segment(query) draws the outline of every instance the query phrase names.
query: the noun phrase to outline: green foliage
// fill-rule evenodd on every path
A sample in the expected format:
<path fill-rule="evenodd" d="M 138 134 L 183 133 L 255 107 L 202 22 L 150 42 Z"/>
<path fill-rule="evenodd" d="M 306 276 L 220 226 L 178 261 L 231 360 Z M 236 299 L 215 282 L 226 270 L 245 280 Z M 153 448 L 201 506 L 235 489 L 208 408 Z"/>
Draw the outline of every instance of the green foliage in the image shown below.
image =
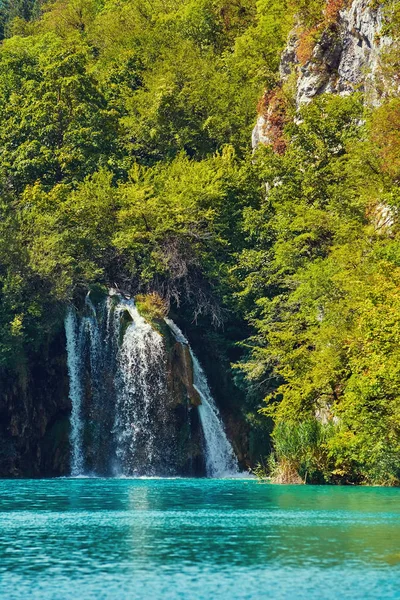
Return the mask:
<path fill-rule="evenodd" d="M 241 184 L 243 180 L 230 150 L 226 149 L 222 154 L 206 161 L 194 162 L 182 155 L 170 164 L 147 169 L 134 168 L 128 182 L 120 186 L 121 200 L 121 209 L 118 215 L 119 230 L 114 239 L 116 248 L 128 258 L 131 272 L 135 270 L 144 282 L 161 278 L 169 283 L 167 297 L 180 295 L 176 282 L 185 282 L 181 287 L 191 295 L 196 295 L 200 299 L 202 292 L 201 273 L 209 278 L 218 278 L 226 267 L 228 240 L 235 235 L 235 217 L 240 211 Z M 233 211 L 230 203 L 230 198 L 238 203 Z"/>
<path fill-rule="evenodd" d="M 381 107 L 367 110 L 359 94 L 346 97 L 324 95 L 295 114 L 293 81 L 278 89 L 280 53 L 295 22 L 309 40 L 337 17 L 342 1 L 238 0 L 56 0 L 45 3 L 1 1 L 0 10 L 0 70 L 0 367 L 20 364 L 60 322 L 66 302 L 79 298 L 89 289 L 102 290 L 115 285 L 138 297 L 142 312 L 158 319 L 172 305 L 186 323 L 198 319 L 204 328 L 224 321 L 226 329 L 218 336 L 218 353 L 240 362 L 233 375 L 247 396 L 243 411 L 256 439 L 268 439 L 274 421 L 272 473 L 279 481 L 398 483 L 400 479 L 400 318 L 399 187 L 398 2 L 385 2 L 386 32 L 394 36 L 394 45 L 385 52 L 376 86 L 382 97 Z M 264 147 L 251 157 L 248 149 L 258 101 L 264 91 L 266 97 L 281 97 L 287 111 L 281 116 L 282 154 Z"/>
<path fill-rule="evenodd" d="M 377 147 L 381 164 L 380 165 L 382 170 L 397 179 L 400 177 L 400 133 L 399 129 L 400 115 L 400 98 L 393 98 L 378 108 L 374 113 L 371 126 L 372 130 L 372 138 Z"/>
<path fill-rule="evenodd" d="M 85 286 L 101 278 L 105 268 L 111 268 L 116 252 L 111 246 L 111 238 L 114 230 L 116 201 L 111 186 L 111 175 L 106 171 L 100 171 L 92 177 L 88 178 L 72 193 L 66 184 L 56 185 L 49 193 L 39 184 L 27 188 L 21 198 L 19 206 L 19 217 L 28 253 L 30 266 L 53 290 L 56 297 L 65 300 L 73 294 L 75 288 Z"/>
<path fill-rule="evenodd" d="M 37 17 L 40 11 L 41 0 L 0 0 L 0 40 L 4 39 L 4 37 L 8 37 L 13 31 L 13 24 L 16 20 L 25 22 L 33 17 Z"/>
<path fill-rule="evenodd" d="M 258 159 L 270 186 L 268 197 L 260 209 L 246 211 L 246 225 L 251 239 L 256 238 L 259 248 L 253 246 L 242 254 L 240 268 L 245 272 L 242 300 L 258 307 L 250 314 L 258 334 L 250 341 L 254 348 L 243 367 L 253 382 L 272 377 L 272 388 L 265 390 L 268 404 L 265 414 L 272 415 L 288 441 L 296 443 L 297 433 L 285 430 L 288 422 L 305 422 L 323 413 L 336 422 L 332 437 L 324 447 L 332 464 L 327 479 L 338 477 L 346 481 L 366 481 L 370 483 L 395 482 L 399 480 L 398 461 L 399 435 L 398 418 L 400 403 L 398 371 L 398 325 L 399 253 L 398 230 L 394 217 L 398 202 L 398 187 L 396 182 L 387 177 L 376 142 L 376 121 L 382 112 L 392 124 L 398 106 L 392 101 L 376 111 L 371 127 L 360 127 L 363 107 L 355 96 L 347 99 L 324 97 L 302 110 L 302 121 L 290 129 L 292 140 L 286 155 L 278 157 L 263 153 Z M 285 454 L 286 464 L 303 479 L 300 463 L 288 462 Z M 254 299 L 255 283 L 259 292 Z"/>
<path fill-rule="evenodd" d="M 144 294 L 137 295 L 135 299 L 135 303 L 139 311 L 144 317 L 150 321 L 159 320 L 163 320 L 168 314 L 168 308 L 163 300 L 158 294 L 154 293 L 144 295 Z"/>
<path fill-rule="evenodd" d="M 329 465 L 328 443 L 333 433 L 333 426 L 329 424 L 322 424 L 314 418 L 299 423 L 287 422 L 279 422 L 274 431 L 273 437 L 275 450 L 270 459 L 271 475 L 276 482 L 283 483 L 297 483 L 301 482 L 318 483 L 330 480 Z"/>
<path fill-rule="evenodd" d="M 17 191 L 22 191 L 24 187 L 39 180 L 48 187 L 66 181 L 72 182 L 80 180 L 103 164 L 109 163 L 112 159 L 117 128 L 117 122 L 112 110 L 107 109 L 106 104 L 93 79 L 86 71 L 87 54 L 85 48 L 67 47 L 51 34 L 37 40 L 30 38 L 13 38 L 5 42 L 0 52 L 0 103 L 2 107 L 0 121 L 0 162 L 3 175 Z"/>
<path fill-rule="evenodd" d="M 312 27 L 320 23 L 322 19 L 323 13 L 326 3 L 324 0 L 292 0 L 291 3 L 293 9 L 298 15 L 302 24 L 307 28 Z"/>

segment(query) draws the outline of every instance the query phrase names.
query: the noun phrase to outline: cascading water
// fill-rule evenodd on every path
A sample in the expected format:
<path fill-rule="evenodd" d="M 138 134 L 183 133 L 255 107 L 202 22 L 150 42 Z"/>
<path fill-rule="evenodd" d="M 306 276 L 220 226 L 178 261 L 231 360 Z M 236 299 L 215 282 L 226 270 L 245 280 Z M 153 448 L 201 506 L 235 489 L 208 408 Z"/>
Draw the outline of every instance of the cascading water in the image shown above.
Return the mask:
<path fill-rule="evenodd" d="M 85 474 L 108 475 L 168 475 L 173 473 L 175 435 L 166 411 L 167 377 L 165 351 L 162 336 L 141 317 L 132 300 L 126 299 L 111 291 L 109 297 L 95 307 L 88 294 L 83 313 L 80 317 L 72 307 L 68 310 L 65 321 L 71 405 L 71 475 L 76 476 Z"/>
<path fill-rule="evenodd" d="M 114 431 L 116 438 L 116 453 L 121 470 L 125 473 L 138 474 L 144 471 L 147 475 L 155 475 L 159 466 L 163 462 L 162 433 L 159 435 L 165 421 L 162 413 L 165 406 L 165 396 L 167 388 L 165 350 L 163 338 L 139 313 L 133 301 L 121 299 L 114 311 L 114 331 L 119 332 L 121 328 L 120 323 L 129 316 L 131 321 L 126 323 L 127 327 L 117 353 L 118 368 L 116 374 L 116 407 Z"/>
<path fill-rule="evenodd" d="M 86 347 L 89 346 L 89 352 L 93 402 L 95 407 L 99 394 L 98 390 L 99 374 L 101 370 L 101 340 L 99 326 L 95 309 L 88 295 L 85 300 L 85 307 L 88 314 L 78 319 L 75 310 L 70 306 L 65 319 L 65 326 L 67 345 L 67 361 L 70 385 L 70 397 L 72 408 L 70 421 L 71 425 L 70 437 L 71 449 L 71 475 L 76 476 L 83 475 L 85 471 L 85 458 L 84 445 L 85 423 L 83 415 L 84 409 L 85 384 L 84 377 Z"/>
<path fill-rule="evenodd" d="M 175 323 L 169 319 L 165 320 L 178 342 L 186 344 L 189 348 L 193 364 L 194 386 L 200 396 L 202 404 L 199 407 L 199 413 L 204 435 L 207 476 L 215 478 L 238 474 L 238 463 L 232 447 L 226 435 L 220 415 L 208 385 L 206 376 L 188 341 Z"/>
<path fill-rule="evenodd" d="M 70 437 L 71 449 L 71 475 L 77 476 L 83 473 L 84 466 L 83 447 L 83 433 L 82 406 L 83 392 L 81 374 L 81 339 L 79 323 L 74 310 L 70 308 L 67 313 L 65 320 L 65 326 L 67 346 L 67 362 L 69 378 L 69 394 L 72 407 L 70 423 L 71 425 Z"/>
<path fill-rule="evenodd" d="M 112 290 L 106 300 L 95 305 L 88 294 L 81 317 L 72 307 L 68 310 L 65 321 L 71 401 L 71 475 L 76 476 L 87 474 L 102 475 L 157 476 L 204 473 L 204 466 L 208 477 L 219 477 L 238 473 L 237 460 L 225 433 L 219 413 L 210 391 L 204 371 L 179 328 L 169 319 L 161 326 L 164 336 L 140 315 L 133 301 Z M 194 387 L 202 404 L 197 409 L 197 399 L 193 400 Z M 187 378 L 189 372 L 193 377 L 193 387 Z M 182 347 L 189 349 L 182 353 Z"/>

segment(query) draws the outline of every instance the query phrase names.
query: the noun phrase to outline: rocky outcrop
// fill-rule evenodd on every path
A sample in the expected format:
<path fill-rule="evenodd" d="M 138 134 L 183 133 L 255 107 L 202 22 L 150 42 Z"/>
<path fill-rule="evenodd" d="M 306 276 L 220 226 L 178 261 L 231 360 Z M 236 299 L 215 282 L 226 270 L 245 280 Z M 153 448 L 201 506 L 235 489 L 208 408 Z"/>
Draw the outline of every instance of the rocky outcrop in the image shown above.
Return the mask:
<path fill-rule="evenodd" d="M 322 33 L 320 41 L 316 44 L 311 59 L 300 70 L 297 88 L 297 102 L 298 106 L 309 101 L 318 94 L 328 92 L 346 95 L 358 90 L 365 92 L 368 100 L 375 103 L 380 101 L 376 94 L 375 78 L 378 74 L 382 49 L 390 44 L 391 38 L 381 35 L 383 23 L 382 9 L 372 8 L 370 0 L 354 0 L 348 8 L 340 12 L 338 21 Z"/>
<path fill-rule="evenodd" d="M 186 401 L 193 407 L 198 407 L 201 403 L 200 396 L 194 385 L 193 363 L 188 346 L 176 341 L 168 353 L 168 385 L 171 399 L 176 406 Z"/>
<path fill-rule="evenodd" d="M 168 389 L 167 396 L 169 400 L 169 417 L 172 423 L 172 430 L 176 432 L 170 436 L 175 439 L 177 449 L 176 456 L 177 466 L 180 472 L 185 475 L 205 475 L 205 468 L 202 431 L 197 407 L 201 405 L 201 398 L 194 386 L 194 378 L 193 363 L 188 346 L 175 340 L 163 322 L 162 328 L 167 355 L 167 385 Z"/>
<path fill-rule="evenodd" d="M 287 46 L 282 56 L 280 68 L 281 82 L 285 83 L 292 75 L 296 78 L 296 102 L 297 108 L 324 93 L 347 95 L 355 91 L 365 92 L 366 101 L 372 104 L 379 104 L 380 100 L 377 90 L 376 80 L 380 75 L 380 64 L 383 50 L 391 44 L 391 38 L 382 34 L 383 16 L 381 8 L 374 8 L 369 0 L 353 0 L 348 7 L 340 11 L 335 22 L 331 22 L 322 29 L 310 57 L 304 64 L 300 64 L 298 54 L 300 35 L 298 27 L 290 34 Z M 271 118 L 273 107 L 264 105 L 253 132 L 252 144 L 254 149 L 260 144 L 271 145 Z"/>

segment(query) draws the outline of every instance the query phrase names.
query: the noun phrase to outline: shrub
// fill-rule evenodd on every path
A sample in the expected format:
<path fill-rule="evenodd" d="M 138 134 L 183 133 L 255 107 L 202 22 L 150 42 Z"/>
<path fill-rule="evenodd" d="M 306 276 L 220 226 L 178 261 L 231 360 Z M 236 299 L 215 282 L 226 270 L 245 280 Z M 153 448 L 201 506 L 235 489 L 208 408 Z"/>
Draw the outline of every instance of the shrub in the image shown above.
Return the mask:
<path fill-rule="evenodd" d="M 299 37 L 299 41 L 296 52 L 297 58 L 302 67 L 311 59 L 315 45 L 320 37 L 321 33 L 321 26 L 317 26 L 310 29 L 304 30 Z"/>
<path fill-rule="evenodd" d="M 348 3 L 346 0 L 328 0 L 325 10 L 325 21 L 329 24 L 337 21 L 340 11 L 345 8 Z"/>
<path fill-rule="evenodd" d="M 397 179 L 400 177 L 400 132 L 399 128 L 400 116 L 400 99 L 394 98 L 384 104 L 375 111 L 372 121 L 371 132 L 372 141 L 376 144 L 381 161 L 381 167 L 384 172 Z"/>
<path fill-rule="evenodd" d="M 278 154 L 284 154 L 287 146 L 287 140 L 285 136 L 285 126 L 291 121 L 291 111 L 290 100 L 282 87 L 278 87 L 273 90 L 265 93 L 258 107 L 258 112 L 263 115 L 266 123 L 265 128 L 265 132 L 271 143 L 274 152 Z"/>
<path fill-rule="evenodd" d="M 335 427 L 331 424 L 323 424 L 315 419 L 311 419 L 298 423 L 281 422 L 277 424 L 273 433 L 274 452 L 269 461 L 270 472 L 274 482 L 279 483 L 308 483 L 329 481 L 330 475 L 327 442 L 333 433 Z"/>
<path fill-rule="evenodd" d="M 145 295 L 138 295 L 135 300 L 137 308 L 142 316 L 143 316 L 150 321 L 162 320 L 167 316 L 168 312 L 168 307 L 165 301 L 158 294 L 153 292 Z"/>
<path fill-rule="evenodd" d="M 327 29 L 333 27 L 338 20 L 340 12 L 343 9 L 349 4 L 348 0 L 328 0 L 324 11 L 321 11 L 320 18 L 310 26 L 306 26 L 305 22 L 303 25 L 304 29 L 299 36 L 299 43 L 296 51 L 297 57 L 301 65 L 304 66 L 312 57 L 313 51 L 323 32 Z"/>

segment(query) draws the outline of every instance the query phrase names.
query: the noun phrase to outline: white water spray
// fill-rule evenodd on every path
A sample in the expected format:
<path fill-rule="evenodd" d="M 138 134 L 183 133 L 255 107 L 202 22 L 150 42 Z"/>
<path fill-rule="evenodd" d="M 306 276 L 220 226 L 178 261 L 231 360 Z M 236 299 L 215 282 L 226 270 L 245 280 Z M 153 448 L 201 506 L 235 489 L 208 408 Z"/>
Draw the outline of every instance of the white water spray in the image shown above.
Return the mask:
<path fill-rule="evenodd" d="M 68 369 L 70 384 L 69 396 L 72 404 L 70 441 L 71 445 L 71 476 L 81 476 L 85 474 L 140 476 L 174 475 L 187 468 L 188 446 L 183 446 L 181 435 L 184 427 L 191 427 L 191 417 L 183 403 L 179 405 L 171 394 L 168 351 L 163 336 L 140 315 L 133 300 L 122 297 L 118 292 L 111 290 L 107 299 L 95 306 L 87 295 L 84 314 L 80 317 L 72 307 L 68 310 L 65 320 Z M 177 341 L 188 346 L 192 360 L 194 384 L 202 402 L 198 408 L 200 424 L 203 432 L 206 473 L 210 477 L 230 476 L 238 473 L 238 464 L 231 445 L 226 435 L 218 409 L 211 394 L 204 371 L 179 328 L 167 318 L 167 323 Z"/>
<path fill-rule="evenodd" d="M 204 436 L 205 448 L 206 470 L 209 477 L 215 478 L 224 477 L 237 474 L 239 470 L 237 460 L 232 447 L 226 435 L 220 415 L 208 385 L 206 376 L 188 341 L 175 323 L 169 319 L 165 320 L 178 342 L 186 344 L 189 348 L 193 364 L 194 386 L 200 396 L 202 404 L 198 408 Z"/>
<path fill-rule="evenodd" d="M 70 436 L 71 450 L 71 472 L 72 476 L 78 476 L 83 474 L 84 466 L 83 441 L 83 424 L 82 413 L 83 391 L 81 372 L 81 359 L 82 337 L 80 333 L 79 323 L 74 310 L 71 306 L 68 310 L 65 320 L 65 327 L 67 346 L 67 362 L 69 378 L 69 395 L 72 407 L 70 422 L 71 426 Z"/>
<path fill-rule="evenodd" d="M 156 440 L 157 424 L 153 421 L 154 415 L 162 406 L 167 387 L 165 349 L 162 337 L 139 313 L 133 300 L 120 299 L 114 311 L 114 331 L 121 336 L 121 330 L 127 325 L 117 354 L 116 393 L 115 433 L 117 442 L 116 448 L 117 458 L 123 473 L 134 474 L 141 473 L 142 468 L 146 468 L 147 474 L 151 474 L 158 459 L 159 448 Z M 142 457 L 142 466 L 138 465 L 138 456 Z M 129 325 L 124 322 L 128 314 L 130 319 Z"/>

